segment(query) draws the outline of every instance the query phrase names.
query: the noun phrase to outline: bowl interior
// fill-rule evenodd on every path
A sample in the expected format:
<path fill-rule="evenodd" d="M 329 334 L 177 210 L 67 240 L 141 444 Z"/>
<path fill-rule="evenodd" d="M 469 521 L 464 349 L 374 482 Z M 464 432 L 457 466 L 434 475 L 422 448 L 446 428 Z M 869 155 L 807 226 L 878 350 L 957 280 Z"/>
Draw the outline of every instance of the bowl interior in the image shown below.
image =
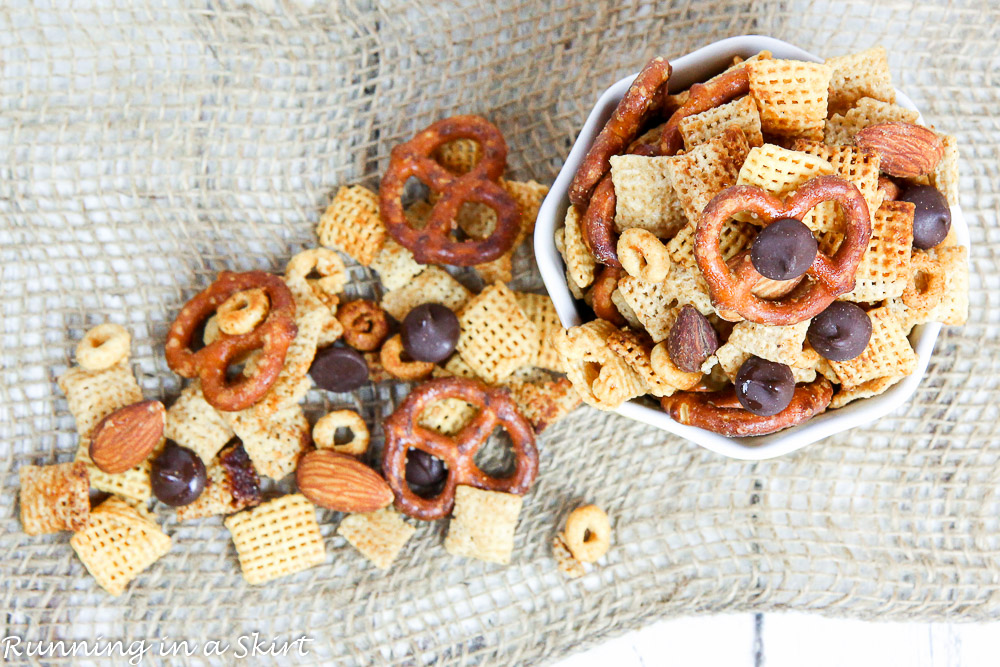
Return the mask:
<path fill-rule="evenodd" d="M 648 400 L 634 400 L 622 405 L 616 412 L 622 415 L 673 433 L 713 451 L 734 458 L 756 460 L 782 455 L 839 432 L 869 423 L 897 409 L 914 393 L 927 368 L 941 325 L 935 322 L 914 327 L 910 339 L 918 358 L 916 371 L 881 395 L 856 401 L 840 409 L 827 411 L 803 424 L 771 435 L 742 438 L 730 438 L 694 427 L 679 424 Z M 618 81 L 602 94 L 583 127 L 539 212 L 534 239 L 535 253 L 540 272 L 564 327 L 580 325 L 584 316 L 579 305 L 573 298 L 566 283 L 565 267 L 554 243 L 554 232 L 563 220 L 569 205 L 568 187 L 586 153 L 634 78 L 634 74 Z M 761 36 L 743 36 L 719 41 L 672 61 L 673 71 L 670 85 L 672 90 L 681 90 L 696 82 L 704 80 L 726 68 L 734 56 L 749 57 L 763 50 L 770 50 L 775 57 L 820 62 L 821 58 L 780 40 Z M 952 207 L 952 222 L 960 245 L 969 246 L 968 229 L 960 207 Z M 915 105 L 905 94 L 897 90 L 897 104 L 916 111 Z"/>

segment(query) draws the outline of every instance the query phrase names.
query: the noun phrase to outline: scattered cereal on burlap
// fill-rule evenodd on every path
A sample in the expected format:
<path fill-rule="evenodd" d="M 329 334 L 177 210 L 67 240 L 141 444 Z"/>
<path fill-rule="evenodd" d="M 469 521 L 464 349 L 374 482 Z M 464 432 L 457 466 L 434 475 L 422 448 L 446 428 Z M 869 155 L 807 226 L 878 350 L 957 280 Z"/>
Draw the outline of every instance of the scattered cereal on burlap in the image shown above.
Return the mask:
<path fill-rule="evenodd" d="M 316 508 L 302 494 L 289 494 L 263 503 L 256 507 L 227 517 L 224 523 L 231 533 L 245 580 L 250 584 L 256 585 L 305 570 L 323 562 L 326 556 L 324 543 L 316 517 Z"/>
<path fill-rule="evenodd" d="M 381 305 L 384 310 L 398 321 L 402 321 L 410 310 L 425 303 L 437 303 L 456 311 L 467 302 L 472 295 L 470 291 L 444 270 L 435 266 L 430 266 L 403 286 L 389 291 L 382 298 Z"/>
<path fill-rule="evenodd" d="M 341 187 L 321 218 L 317 230 L 319 241 L 324 246 L 341 250 L 363 265 L 369 266 L 379 251 L 388 235 L 380 219 L 377 194 L 360 185 Z"/>
<path fill-rule="evenodd" d="M 167 411 L 164 432 L 166 438 L 192 450 L 204 461 L 209 461 L 235 436 L 227 418 L 205 400 L 199 380 L 194 380 L 182 392 Z"/>
<path fill-rule="evenodd" d="M 753 98 L 747 95 L 730 102 L 684 118 L 678 125 L 678 129 L 684 141 L 685 149 L 689 152 L 696 146 L 709 140 L 731 125 L 735 125 L 743 131 L 750 146 L 761 146 L 763 142 L 760 115 Z"/>
<path fill-rule="evenodd" d="M 611 171 L 616 197 L 615 227 L 619 233 L 631 228 L 642 228 L 661 238 L 670 238 L 688 222 L 683 207 L 667 175 L 667 168 L 670 158 L 661 156 L 651 157 L 636 155 L 617 155 L 610 158 Z"/>
<path fill-rule="evenodd" d="M 521 496 L 501 492 L 482 490 L 470 486 L 460 485 L 456 488 L 454 509 L 444 544 L 446 551 L 454 555 L 503 564 L 509 563 L 513 549 L 515 531 L 523 501 Z"/>
<path fill-rule="evenodd" d="M 887 54 L 884 47 L 876 46 L 860 52 L 826 59 L 825 63 L 832 71 L 829 87 L 829 97 L 828 106 L 831 111 L 840 111 L 850 107 L 861 98 L 871 98 L 890 103 L 895 103 L 895 90 L 892 84 Z"/>
<path fill-rule="evenodd" d="M 104 323 L 94 327 L 87 331 L 79 342 L 75 350 L 75 358 L 78 365 L 82 368 L 95 371 L 110 368 L 129 359 L 130 355 L 131 336 L 127 330 L 120 325 L 112 323 Z"/>
<path fill-rule="evenodd" d="M 552 552 L 557 564 L 557 568 L 567 577 L 571 579 L 578 578 L 586 574 L 583 564 L 574 558 L 560 535 L 556 535 L 552 541 Z"/>
<path fill-rule="evenodd" d="M 828 96 L 832 70 L 828 65 L 793 60 L 775 59 L 765 59 L 746 64 L 750 85 L 750 94 L 756 102 L 760 114 L 762 131 L 766 134 L 821 140 L 827 115 Z"/>
<path fill-rule="evenodd" d="M 178 521 L 192 520 L 217 515 L 228 515 L 259 504 L 262 498 L 259 477 L 240 441 L 234 441 L 232 444 L 222 449 L 214 459 L 206 464 L 206 485 L 200 496 L 192 503 L 176 508 L 176 514 Z"/>
<path fill-rule="evenodd" d="M 907 338 L 902 317 L 894 309 L 884 306 L 868 312 L 873 325 L 873 331 L 868 345 L 861 355 L 853 359 L 841 362 L 830 361 L 844 388 L 851 389 L 876 378 L 911 374 L 916 366 L 917 358 Z"/>
<path fill-rule="evenodd" d="M 316 421 L 312 429 L 312 438 L 315 445 L 318 449 L 327 449 L 354 456 L 361 456 L 367 451 L 370 443 L 370 433 L 366 422 L 356 411 L 348 409 L 341 409 L 329 412 Z M 349 439 L 340 442 L 338 436 L 342 429 L 347 431 L 350 435 Z"/>
<path fill-rule="evenodd" d="M 23 530 L 30 535 L 40 535 L 68 530 L 77 532 L 87 525 L 90 512 L 89 490 L 90 482 L 86 464 L 80 461 L 42 466 L 26 465 L 19 469 L 20 493 L 20 513 Z"/>
<path fill-rule="evenodd" d="M 490 384 L 500 383 L 521 366 L 534 364 L 538 357 L 540 346 L 538 329 L 521 308 L 514 293 L 502 283 L 497 282 L 486 288 L 467 303 L 458 314 L 460 332 L 456 350 L 462 358 L 476 374 Z"/>
<path fill-rule="evenodd" d="M 727 342 L 748 353 L 770 361 L 804 369 L 812 369 L 818 362 L 821 356 L 806 343 L 806 335 L 811 319 L 785 326 L 767 325 L 746 321 L 735 324 Z"/>
<path fill-rule="evenodd" d="M 156 523 L 120 498 L 111 496 L 91 512 L 88 525 L 73 535 L 70 544 L 87 569 L 104 589 L 114 596 L 119 596 L 131 581 L 169 551 L 172 541 Z"/>
<path fill-rule="evenodd" d="M 903 293 L 909 279 L 910 257 L 913 240 L 913 226 L 914 204 L 902 201 L 887 201 L 875 212 L 871 239 L 855 274 L 855 288 L 848 293 L 840 296 L 841 300 L 860 302 L 877 302 L 898 297 Z"/>
<path fill-rule="evenodd" d="M 409 539 L 416 532 L 416 528 L 405 521 L 399 513 L 390 507 L 368 513 L 351 514 L 343 518 L 336 532 L 345 538 L 349 543 L 378 568 L 384 570 L 389 568 Z"/>

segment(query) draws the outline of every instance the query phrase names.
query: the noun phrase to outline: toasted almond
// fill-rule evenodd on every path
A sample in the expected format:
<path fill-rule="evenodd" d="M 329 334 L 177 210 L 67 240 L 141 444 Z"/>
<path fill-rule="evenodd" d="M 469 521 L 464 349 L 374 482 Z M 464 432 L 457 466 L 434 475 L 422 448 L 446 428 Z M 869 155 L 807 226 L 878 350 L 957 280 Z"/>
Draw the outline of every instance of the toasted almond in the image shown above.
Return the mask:
<path fill-rule="evenodd" d="M 667 342 L 667 349 L 671 360 L 678 369 L 687 373 L 700 372 L 701 366 L 708 357 L 715 353 L 719 346 L 718 335 L 707 318 L 692 306 L 686 304 L 681 309 L 668 335 Z"/>
<path fill-rule="evenodd" d="M 856 134 L 855 143 L 859 148 L 871 150 L 880 155 L 880 171 L 890 175 L 903 178 L 915 178 L 932 172 L 943 156 L 944 146 L 942 141 L 932 130 L 915 124 L 903 122 L 889 122 L 875 125 L 865 128 Z"/>
<path fill-rule="evenodd" d="M 163 404 L 153 399 L 132 404 L 121 408 L 104 417 L 93 430 L 89 452 L 90 458 L 99 469 L 110 474 L 122 473 L 142 463 L 162 440 L 165 421 L 165 410 Z"/>
<path fill-rule="evenodd" d="M 354 457 L 329 450 L 314 450 L 304 455 L 299 461 L 296 473 L 296 481 L 300 492 L 316 505 L 333 510 L 350 513 L 371 512 L 389 505 L 394 497 L 390 487 L 380 475 Z"/>

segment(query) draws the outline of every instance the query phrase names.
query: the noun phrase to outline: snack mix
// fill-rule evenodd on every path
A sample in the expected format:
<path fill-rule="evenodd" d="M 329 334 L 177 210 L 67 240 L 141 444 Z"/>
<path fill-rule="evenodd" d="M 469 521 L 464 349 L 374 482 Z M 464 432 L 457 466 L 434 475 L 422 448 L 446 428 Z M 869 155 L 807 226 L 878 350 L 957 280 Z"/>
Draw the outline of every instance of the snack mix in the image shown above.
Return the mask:
<path fill-rule="evenodd" d="M 509 563 L 523 499 L 538 474 L 538 434 L 581 403 L 550 340 L 562 328 L 547 295 L 512 291 L 514 253 L 531 235 L 546 186 L 503 179 L 508 148 L 498 129 L 483 117 L 458 116 L 435 123 L 395 149 L 378 194 L 356 184 L 339 189 L 316 229 L 321 245 L 292 256 L 283 276 L 260 271 L 224 272 L 179 309 L 163 343 L 168 366 L 189 382 L 171 404 L 144 399 L 130 365 L 131 337 L 126 328 L 106 322 L 88 330 L 76 348 L 76 363 L 58 379 L 80 435 L 76 462 L 21 468 L 21 522 L 29 535 L 72 531 L 71 546 L 102 587 L 115 596 L 170 549 L 171 540 L 146 506 L 152 497 L 175 511 L 178 522 L 221 516 L 231 534 L 242 573 L 248 584 L 260 584 L 321 564 L 328 558 L 317 508 L 342 513 L 336 533 L 379 569 L 388 569 L 418 529 L 415 523 L 451 517 L 444 549 L 457 556 Z M 330 400 L 359 405 L 348 393 L 377 382 L 419 383 L 378 430 L 353 409 L 333 409 L 311 424 L 302 406 L 311 388 L 341 394 Z M 506 430 L 513 441 L 514 473 L 505 477 L 485 473 L 473 460 L 482 448 L 502 449 L 489 438 L 497 426 Z M 346 299 L 347 258 L 374 271 L 382 281 L 380 300 Z M 400 184 L 415 174 L 431 188 L 430 197 L 402 206 Z M 298 492 L 270 497 L 275 482 L 294 474 Z M 90 489 L 111 495 L 91 510 Z M 372 443 L 380 429 L 385 445 Z M 465 285 L 484 284 L 478 293 Z"/>
<path fill-rule="evenodd" d="M 87 330 L 76 349 L 75 363 L 58 378 L 80 438 L 74 462 L 20 469 L 23 530 L 33 535 L 72 530 L 70 545 L 101 586 L 116 597 L 171 548 L 171 540 L 147 506 L 152 497 L 175 510 L 178 522 L 224 517 L 246 582 L 259 585 L 327 561 L 320 522 L 339 512 L 337 534 L 379 569 L 389 569 L 423 522 L 450 518 L 444 549 L 456 556 L 509 564 L 514 550 L 519 513 L 539 471 L 539 433 L 584 402 L 607 411 L 639 396 L 654 395 L 675 420 L 735 436 L 769 433 L 884 390 L 915 369 L 916 359 L 906 335 L 922 322 L 963 323 L 967 312 L 968 257 L 950 229 L 949 205 L 957 204 L 957 142 L 918 125 L 915 113 L 895 105 L 883 49 L 815 64 L 774 59 L 765 51 L 684 92 L 669 94 L 670 63 L 657 57 L 642 70 L 589 152 L 570 189 L 571 206 L 557 238 L 571 289 L 591 306 L 598 318 L 565 331 L 548 296 L 512 290 L 515 251 L 531 237 L 546 185 L 504 179 L 508 147 L 498 128 L 481 116 L 457 116 L 437 121 L 394 149 L 378 193 L 356 184 L 339 188 L 316 228 L 320 246 L 292 255 L 283 274 L 224 271 L 179 309 L 163 343 L 167 364 L 188 383 L 168 405 L 143 397 L 130 363 L 131 333 L 108 322 Z M 588 504 L 573 511 L 553 541 L 553 555 L 562 573 L 575 578 L 607 554 L 612 524 L 602 509 Z M 333 392 L 332 402 L 359 404 L 349 393 L 380 382 L 410 383 L 410 393 L 381 424 L 368 424 L 355 409 L 336 408 L 311 423 L 302 406 L 310 390 Z M 378 301 L 343 297 L 350 276 L 345 259 L 377 274 L 382 287 Z M 509 434 L 513 465 L 503 474 L 481 470 L 478 455 L 499 449 L 490 436 L 499 427 Z M 426 198 L 407 201 L 406 182 L 414 176 L 430 189 Z M 298 492 L 274 495 L 275 482 L 294 474 Z M 108 495 L 91 508 L 92 489 Z"/>
<path fill-rule="evenodd" d="M 655 58 L 640 72 L 589 150 L 569 188 L 570 207 L 555 237 L 571 292 L 590 306 L 598 319 L 555 333 L 551 341 L 582 401 L 609 411 L 629 400 L 652 395 L 675 421 L 733 437 L 764 435 L 800 424 L 827 410 L 882 393 L 915 370 L 918 360 L 908 338 L 914 327 L 929 322 L 964 324 L 968 309 L 968 252 L 951 228 L 951 209 L 958 204 L 957 141 L 918 123 L 918 113 L 897 105 L 885 50 L 879 47 L 818 63 L 776 59 L 766 50 L 744 60 L 738 57 L 719 75 L 672 95 L 667 88 L 672 70 L 665 59 Z"/>

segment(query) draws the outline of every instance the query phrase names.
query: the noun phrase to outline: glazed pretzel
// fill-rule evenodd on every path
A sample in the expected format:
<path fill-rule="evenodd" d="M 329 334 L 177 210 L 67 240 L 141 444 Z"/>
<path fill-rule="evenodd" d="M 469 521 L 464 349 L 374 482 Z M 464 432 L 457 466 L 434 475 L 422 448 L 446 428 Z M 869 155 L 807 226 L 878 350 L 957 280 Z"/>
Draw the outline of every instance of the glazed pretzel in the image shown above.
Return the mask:
<path fill-rule="evenodd" d="M 610 170 L 610 157 L 621 154 L 635 138 L 651 111 L 661 106 L 667 94 L 666 85 L 673 70 L 666 59 L 657 57 L 648 62 L 635 78 L 609 119 L 593 143 L 570 184 L 569 199 L 573 204 L 582 208 L 586 207 L 596 186 Z"/>
<path fill-rule="evenodd" d="M 379 194 L 380 216 L 390 235 L 398 242 L 412 252 L 417 262 L 472 266 L 494 260 L 512 248 L 519 230 L 520 216 L 517 203 L 497 182 L 506 167 L 507 146 L 498 128 L 481 116 L 463 115 L 440 120 L 420 132 L 411 140 L 393 148 L 388 169 L 382 179 Z M 453 240 L 450 236 L 457 226 L 456 219 L 462 204 L 468 202 L 480 203 L 494 210 L 497 218 L 492 234 L 483 239 Z M 420 230 L 410 226 L 404 212 L 401 198 L 406 182 L 411 177 L 415 177 L 442 196 L 434 205 L 424 226 Z M 435 151 L 442 145 L 456 139 L 474 139 L 482 148 L 482 159 L 468 172 L 460 176 L 450 172 L 433 158 Z"/>
<path fill-rule="evenodd" d="M 385 441 L 382 463 L 383 473 L 396 498 L 396 507 L 406 515 L 423 520 L 433 520 L 447 516 L 453 508 L 456 488 L 459 484 L 489 490 L 522 495 L 529 490 L 538 472 L 538 456 L 534 432 L 528 422 L 519 412 L 506 391 L 489 387 L 477 381 L 456 376 L 432 380 L 416 388 L 384 423 Z M 444 488 L 437 497 L 426 499 L 414 494 L 405 480 L 406 456 L 410 448 L 419 449 L 444 461 L 448 470 Z M 427 405 L 446 398 L 458 398 L 477 407 L 480 411 L 456 436 L 448 437 L 418 425 L 420 415 Z M 474 457 L 497 425 L 504 427 L 511 438 L 516 467 L 512 476 L 504 478 L 490 477 L 475 466 Z"/>
<path fill-rule="evenodd" d="M 683 146 L 683 139 L 679 131 L 679 124 L 684 118 L 715 108 L 749 92 L 749 76 L 745 66 L 724 73 L 706 82 L 692 85 L 687 99 L 669 118 L 660 136 L 659 155 L 675 155 Z"/>
<path fill-rule="evenodd" d="M 758 416 L 744 409 L 739 402 L 732 386 L 717 392 L 680 392 L 668 397 L 661 398 L 661 406 L 675 421 L 730 437 L 740 437 L 770 434 L 804 422 L 825 410 L 832 398 L 832 386 L 826 378 L 820 377 L 814 382 L 796 387 L 790 404 L 782 411 L 770 416 Z"/>
<path fill-rule="evenodd" d="M 838 176 L 821 176 L 808 181 L 783 203 L 765 190 L 751 186 L 734 186 L 722 191 L 705 207 L 696 231 L 695 252 L 697 263 L 707 282 L 713 304 L 718 311 L 734 312 L 750 321 L 772 325 L 790 325 L 809 319 L 825 309 L 836 297 L 853 289 L 857 269 L 871 237 L 871 224 L 867 204 L 856 186 Z M 783 297 L 773 300 L 764 299 L 751 292 L 760 279 L 750 262 L 739 264 L 735 272 L 728 266 L 719 249 L 719 237 L 722 227 L 734 214 L 745 211 L 752 212 L 767 223 L 782 218 L 800 219 L 817 204 L 829 200 L 837 201 L 843 209 L 846 217 L 846 238 L 832 258 L 819 251 L 807 274 L 812 281 L 804 280 Z"/>
<path fill-rule="evenodd" d="M 617 327 L 623 326 L 627 323 L 612 300 L 612 295 L 617 286 L 619 279 L 625 274 L 623 270 L 606 265 L 598 274 L 589 293 L 590 305 L 597 317 L 609 321 Z"/>
<path fill-rule="evenodd" d="M 170 368 L 183 377 L 200 378 L 204 397 L 215 408 L 225 411 L 238 411 L 251 406 L 265 394 L 275 382 L 283 366 L 288 348 L 298 332 L 294 320 L 295 304 L 289 289 L 280 277 L 261 271 L 238 273 L 222 271 L 214 283 L 190 300 L 181 310 L 168 331 L 165 349 L 166 359 Z M 215 341 L 195 353 L 190 348 L 200 324 L 234 293 L 261 287 L 271 303 L 267 318 L 261 324 L 247 333 L 239 335 L 220 334 Z M 227 381 L 227 370 L 238 358 L 255 349 L 262 350 L 252 375 L 242 376 L 233 382 Z"/>

